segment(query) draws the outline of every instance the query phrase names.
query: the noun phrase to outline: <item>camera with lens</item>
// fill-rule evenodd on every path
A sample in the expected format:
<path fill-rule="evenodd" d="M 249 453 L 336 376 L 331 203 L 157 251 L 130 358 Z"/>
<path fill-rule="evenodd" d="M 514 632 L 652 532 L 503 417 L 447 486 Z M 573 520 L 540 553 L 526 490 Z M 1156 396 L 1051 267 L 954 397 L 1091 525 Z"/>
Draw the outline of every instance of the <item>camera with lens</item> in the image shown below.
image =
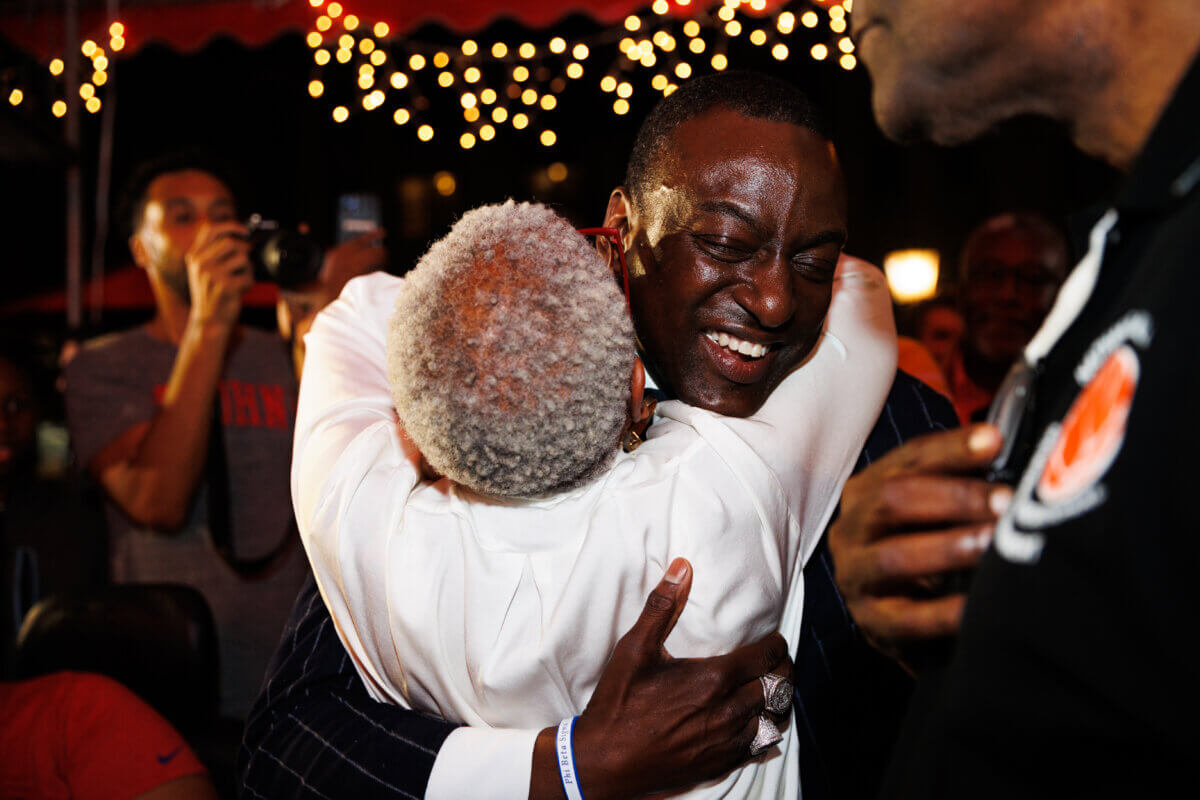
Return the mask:
<path fill-rule="evenodd" d="M 324 256 L 323 250 L 312 237 L 298 230 L 285 227 L 276 221 L 264 219 L 261 215 L 253 214 L 247 222 L 250 257 L 256 280 L 274 283 L 283 289 L 294 289 L 316 280 L 320 273 Z"/>

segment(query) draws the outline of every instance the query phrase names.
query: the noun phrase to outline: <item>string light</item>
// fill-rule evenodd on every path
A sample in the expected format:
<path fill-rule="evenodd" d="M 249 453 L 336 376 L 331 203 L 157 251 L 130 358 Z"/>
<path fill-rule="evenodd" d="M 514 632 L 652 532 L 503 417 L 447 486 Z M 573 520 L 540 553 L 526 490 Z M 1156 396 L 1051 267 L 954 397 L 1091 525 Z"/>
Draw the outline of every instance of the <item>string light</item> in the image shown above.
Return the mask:
<path fill-rule="evenodd" d="M 521 58 L 526 59 L 533 58 L 536 53 L 536 48 L 532 43 L 526 42 L 520 45 L 518 49 L 518 54 Z"/>
<path fill-rule="evenodd" d="M 582 61 L 587 59 L 590 52 L 588 46 L 582 43 L 580 43 L 575 45 L 572 51 L 572 56 L 578 61 Z"/>
<path fill-rule="evenodd" d="M 479 81 L 482 75 L 480 70 L 477 68 L 472 66 L 465 70 L 463 76 L 464 80 L 469 83 L 475 83 Z"/>
<path fill-rule="evenodd" d="M 326 12 L 330 18 L 335 18 L 341 16 L 343 10 L 342 5 L 338 2 L 331 2 L 328 6 Z"/>
<path fill-rule="evenodd" d="M 672 83 L 667 86 L 663 91 L 664 97 L 670 96 L 678 87 L 677 85 Z"/>
<path fill-rule="evenodd" d="M 371 88 L 374 84 L 374 78 L 372 74 L 364 73 L 359 76 L 357 83 L 360 89 L 366 90 Z"/>
<path fill-rule="evenodd" d="M 828 54 L 828 49 L 824 44 L 818 43 L 811 48 L 810 53 L 813 59 L 820 61 L 825 59 Z"/>
<path fill-rule="evenodd" d="M 364 63 L 359 66 L 359 72 L 360 76 L 365 74 L 374 76 L 374 67 L 368 63 Z"/>
<path fill-rule="evenodd" d="M 719 9 L 717 15 L 720 20 L 724 22 L 728 22 L 733 20 L 736 12 L 733 7 L 727 5 Z"/>
<path fill-rule="evenodd" d="M 528 68 L 522 65 L 519 65 L 514 68 L 512 73 L 513 79 L 519 83 L 528 80 L 530 74 Z"/>
<path fill-rule="evenodd" d="M 512 116 L 512 124 L 515 129 L 521 130 L 528 126 L 529 122 L 529 117 L 523 113 L 518 113 Z"/>
<path fill-rule="evenodd" d="M 474 56 L 478 51 L 478 44 L 473 40 L 468 39 L 463 42 L 461 46 L 461 51 L 464 56 Z"/>
<path fill-rule="evenodd" d="M 845 15 L 845 10 L 839 3 L 834 5 L 830 6 L 828 13 L 832 19 L 842 19 Z"/>
<path fill-rule="evenodd" d="M 556 107 L 557 103 L 556 97 L 552 94 L 545 94 L 540 97 L 539 102 L 540 105 L 543 110 L 550 111 Z"/>
<path fill-rule="evenodd" d="M 443 69 L 449 64 L 450 59 L 447 53 L 438 51 L 434 56 L 433 60 L 434 68 Z"/>
<path fill-rule="evenodd" d="M 627 82 L 621 82 L 616 87 L 616 92 L 619 98 L 629 98 L 632 94 L 633 88 L 631 84 Z"/>
<path fill-rule="evenodd" d="M 600 88 L 605 92 L 611 92 L 615 90 L 617 86 L 617 81 L 612 75 L 605 75 L 600 82 Z"/>
<path fill-rule="evenodd" d="M 343 21 L 343 25 L 346 30 L 351 31 L 356 30 L 359 24 L 359 20 L 357 16 L 351 14 L 344 17 Z"/>
<path fill-rule="evenodd" d="M 483 141 L 491 141 L 495 136 L 495 128 L 489 124 L 485 124 L 479 128 L 479 138 Z"/>
<path fill-rule="evenodd" d="M 331 57 L 328 50 L 321 49 L 316 51 L 314 54 L 314 60 L 317 65 L 323 66 L 329 63 Z"/>
<path fill-rule="evenodd" d="M 373 32 L 376 38 L 380 39 L 384 39 L 388 36 L 390 29 L 387 23 L 381 21 L 376 23 L 373 28 Z"/>
<path fill-rule="evenodd" d="M 521 101 L 526 105 L 532 105 L 536 103 L 538 99 L 538 94 L 535 90 L 528 88 L 521 93 Z"/>
<path fill-rule="evenodd" d="M 567 65 L 566 72 L 567 76 L 572 79 L 577 79 L 583 76 L 584 71 L 582 65 L 577 62 L 573 62 Z"/>
<path fill-rule="evenodd" d="M 613 110 L 615 114 L 622 115 L 627 114 L 631 106 L 625 98 L 619 98 L 613 102 Z"/>
<path fill-rule="evenodd" d="M 490 88 L 486 88 L 480 92 L 480 99 L 483 104 L 489 105 L 495 102 L 497 98 L 496 92 Z"/>
<path fill-rule="evenodd" d="M 795 23 L 795 15 L 791 12 L 784 11 L 777 18 L 776 26 L 779 32 L 786 35 L 792 33 Z"/>
<path fill-rule="evenodd" d="M 102 71 L 95 71 L 93 74 L 91 79 L 92 83 L 98 87 L 106 84 L 107 80 L 107 73 Z"/>
<path fill-rule="evenodd" d="M 803 13 L 800 19 L 802 25 L 807 28 L 815 28 L 819 22 L 819 16 L 812 10 Z"/>
<path fill-rule="evenodd" d="M 464 109 L 463 115 L 465 120 L 470 123 L 475 123 L 480 117 L 480 112 L 478 108 L 474 107 Z"/>
<path fill-rule="evenodd" d="M 376 66 L 381 66 L 386 62 L 387 54 L 385 50 L 381 49 L 376 49 L 370 56 L 370 62 Z"/>
<path fill-rule="evenodd" d="M 668 78 L 662 74 L 656 74 L 651 81 L 651 87 L 658 91 L 662 91 L 666 87 L 669 82 Z"/>
<path fill-rule="evenodd" d="M 82 54 L 86 57 L 91 57 L 97 47 L 96 43 L 89 39 L 82 43 L 81 48 Z"/>
<path fill-rule="evenodd" d="M 506 45 L 502 42 L 497 42 L 492 45 L 491 52 L 493 58 L 500 59 L 504 58 L 507 54 L 508 50 Z"/>
<path fill-rule="evenodd" d="M 655 0 L 651 8 L 654 13 L 660 15 L 664 15 L 668 13 L 669 9 L 669 4 L 664 0 Z"/>
<path fill-rule="evenodd" d="M 728 60 L 725 55 L 718 53 L 713 55 L 710 63 L 714 70 L 718 71 L 722 71 L 726 69 L 728 65 Z"/>
<path fill-rule="evenodd" d="M 453 84 L 454 80 L 454 75 L 449 71 L 442 71 L 437 78 L 437 82 L 442 88 L 447 88 Z"/>
<path fill-rule="evenodd" d="M 409 67 L 414 71 L 419 71 L 425 66 L 426 60 L 421 54 L 413 54 L 409 60 Z"/>
<path fill-rule="evenodd" d="M 838 44 L 840 50 L 844 53 L 851 53 L 854 49 L 854 43 L 850 37 L 843 37 Z"/>
<path fill-rule="evenodd" d="M 466 132 L 461 135 L 459 140 L 460 146 L 464 149 L 470 149 L 474 147 L 476 143 L 476 138 L 474 134 L 470 132 Z"/>
<path fill-rule="evenodd" d="M 80 86 L 79 95 L 84 100 L 88 99 L 94 96 L 95 92 L 95 87 L 91 84 L 85 82 Z"/>
<path fill-rule="evenodd" d="M 735 37 L 740 34 L 742 27 L 740 22 L 736 20 L 732 20 L 725 24 L 725 31 L 728 36 Z"/>
<path fill-rule="evenodd" d="M 771 50 L 772 55 L 776 60 L 783 61 L 787 59 L 789 54 L 787 46 L 782 43 L 777 43 Z"/>
<path fill-rule="evenodd" d="M 473 108 L 477 104 L 478 99 L 474 93 L 470 92 L 466 92 L 461 95 L 460 100 L 461 105 L 465 109 Z"/>
<path fill-rule="evenodd" d="M 500 125 L 508 119 L 508 111 L 503 107 L 497 107 L 493 109 L 491 116 L 493 121 Z"/>
<path fill-rule="evenodd" d="M 119 51 L 123 49 L 126 43 L 124 38 L 120 36 L 115 36 L 110 41 L 110 47 L 115 51 Z"/>
<path fill-rule="evenodd" d="M 369 55 L 375 48 L 375 44 L 373 40 L 369 38 L 364 38 L 359 43 L 359 49 L 362 54 Z"/>
<path fill-rule="evenodd" d="M 397 90 L 403 89 L 409 84 L 408 76 L 402 72 L 396 71 L 391 74 L 389 81 L 390 85 Z"/>
<path fill-rule="evenodd" d="M 756 46 L 760 46 L 766 43 L 767 39 L 767 35 L 766 32 L 760 29 L 756 29 L 750 34 L 749 39 L 752 44 Z"/>
<path fill-rule="evenodd" d="M 418 138 L 422 141 L 430 141 L 434 135 L 434 129 L 428 124 L 423 124 L 418 128 L 417 133 Z"/>
<path fill-rule="evenodd" d="M 763 11 L 765 8 L 765 0 L 750 0 L 750 5 L 753 10 L 758 11 Z"/>
<path fill-rule="evenodd" d="M 542 132 L 539 138 L 542 145 L 548 147 L 552 146 L 557 142 L 557 137 L 554 131 L 547 129 Z"/>
<path fill-rule="evenodd" d="M 310 48 L 315 48 L 320 47 L 323 41 L 323 38 L 319 32 L 314 31 L 307 34 L 306 41 Z"/>
<path fill-rule="evenodd" d="M 114 22 L 110 25 L 109 30 L 110 37 L 115 38 L 122 37 L 126 28 L 124 26 L 120 21 Z"/>
<path fill-rule="evenodd" d="M 685 35 L 689 37 L 695 37 L 699 35 L 701 29 L 699 23 L 694 20 L 688 20 L 684 25 L 682 30 Z"/>
<path fill-rule="evenodd" d="M 625 29 L 631 32 L 638 31 L 641 26 L 641 19 L 635 15 L 629 15 L 624 21 L 624 25 Z"/>
<path fill-rule="evenodd" d="M 323 15 L 318 17 L 315 23 L 315 26 L 318 31 L 324 32 L 329 30 L 332 26 L 332 20 L 327 16 Z"/>
<path fill-rule="evenodd" d="M 394 111 L 393 118 L 396 125 L 405 125 L 411 118 L 410 112 L 406 108 L 401 108 Z"/>
<path fill-rule="evenodd" d="M 657 58 L 653 52 L 648 52 L 644 51 L 639 61 L 643 67 L 650 68 L 654 67 L 657 61 Z"/>
<path fill-rule="evenodd" d="M 676 76 L 682 80 L 685 80 L 691 76 L 691 66 L 686 62 L 681 62 L 676 65 L 675 70 Z"/>
<path fill-rule="evenodd" d="M 689 49 L 692 53 L 697 54 L 703 53 L 706 47 L 706 44 L 704 40 L 700 38 L 692 38 L 689 43 Z"/>
<path fill-rule="evenodd" d="M 22 101 L 24 96 L 22 90 L 18 88 L 14 88 L 10 93 L 8 99 L 9 103 L 13 106 L 18 106 Z"/>
<path fill-rule="evenodd" d="M 555 54 L 562 54 L 566 49 L 566 41 L 561 37 L 553 37 L 548 44 L 548 49 Z"/>
<path fill-rule="evenodd" d="M 840 66 L 845 70 L 849 71 L 853 70 L 856 65 L 857 61 L 856 57 L 852 54 L 848 53 L 842 56 L 839 61 Z"/>
<path fill-rule="evenodd" d="M 835 18 L 830 21 L 830 29 L 836 33 L 844 33 L 847 28 L 847 24 L 844 18 Z"/>
<path fill-rule="evenodd" d="M 324 2 L 324 0 L 309 0 L 312 7 L 317 8 L 321 6 Z"/>
<path fill-rule="evenodd" d="M 352 59 L 353 55 L 351 50 L 342 48 L 338 50 L 335 57 L 339 63 L 347 63 Z"/>
<path fill-rule="evenodd" d="M 344 106 L 337 106 L 332 111 L 332 117 L 335 122 L 340 124 L 344 122 L 348 119 L 349 113 L 348 109 Z"/>
<path fill-rule="evenodd" d="M 51 110 L 53 115 L 60 118 L 66 114 L 67 106 L 65 102 L 61 100 L 57 100 L 52 105 Z"/>
<path fill-rule="evenodd" d="M 311 97 L 318 98 L 322 96 L 324 92 L 324 84 L 319 80 L 314 79 L 309 82 L 308 87 L 308 92 Z"/>
<path fill-rule="evenodd" d="M 344 34 L 339 37 L 338 41 L 339 49 L 351 49 L 354 45 L 354 37 L 348 34 Z"/>

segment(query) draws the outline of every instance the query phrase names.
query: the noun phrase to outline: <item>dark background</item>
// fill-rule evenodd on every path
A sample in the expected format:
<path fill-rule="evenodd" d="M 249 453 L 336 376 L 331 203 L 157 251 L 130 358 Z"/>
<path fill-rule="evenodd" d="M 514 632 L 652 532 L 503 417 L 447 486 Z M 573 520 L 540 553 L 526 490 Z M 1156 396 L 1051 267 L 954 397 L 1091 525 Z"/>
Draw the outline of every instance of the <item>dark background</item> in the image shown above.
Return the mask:
<path fill-rule="evenodd" d="M 374 112 L 363 112 L 349 88 L 352 80 L 334 81 L 326 68 L 327 96 L 313 101 L 306 88 L 314 73 L 311 52 L 300 35 L 290 35 L 257 50 L 220 38 L 198 52 L 183 55 L 153 44 L 117 61 L 103 94 L 106 113 L 115 114 L 112 174 L 114 199 L 133 165 L 148 156 L 190 145 L 203 145 L 239 165 L 248 188 L 242 207 L 290 223 L 306 221 L 326 244 L 332 237 L 338 193 L 372 191 L 382 197 L 393 271 L 403 272 L 459 213 L 477 204 L 512 197 L 552 203 L 578 224 L 599 225 L 610 189 L 622 181 L 625 159 L 639 122 L 659 94 L 648 87 L 649 71 L 638 69 L 631 113 L 619 118 L 610 109 L 614 96 L 598 89 L 598 80 L 617 59 L 616 45 L 593 46 L 583 79 L 570 82 L 555 111 L 545 112 L 524 132 L 502 125 L 496 139 L 465 152 L 457 144 L 462 110 L 448 98 L 426 114 L 440 131 L 431 144 L 417 141 L 413 122 L 401 128 L 392 123 L 390 105 Z M 927 145 L 900 147 L 884 139 L 873 122 L 869 105 L 869 78 L 861 64 L 852 72 L 807 57 L 806 30 L 796 27 L 790 60 L 781 64 L 740 37 L 730 48 L 732 66 L 773 72 L 802 86 L 830 113 L 852 199 L 849 251 L 877 262 L 888 250 L 929 246 L 941 251 L 943 281 L 952 288 L 954 259 L 967 230 L 988 215 L 1011 208 L 1039 211 L 1064 224 L 1069 213 L 1101 199 L 1113 180 L 1108 169 L 1074 151 L 1064 134 L 1045 121 L 1019 120 L 973 144 L 948 150 Z M 3 302 L 64 286 L 65 163 L 72 157 L 61 145 L 63 122 L 47 114 L 48 98 L 27 99 L 18 109 L 0 102 L 0 220 Z M 90 270 L 101 115 L 83 114 L 80 152 L 85 200 L 85 277 Z M 600 31 L 588 18 L 569 17 L 551 31 L 529 31 L 504 20 L 472 36 L 483 46 L 494 40 L 544 42 L 557 33 L 571 41 Z M 122 235 L 113 230 L 104 249 L 108 270 L 129 263 Z M 409 34 L 412 40 L 457 46 L 462 37 L 431 26 Z M 433 192 L 431 177 L 442 169 L 454 173 L 458 190 L 448 198 Z M 340 90 L 352 112 L 348 123 L 334 124 L 329 115 Z M 547 181 L 544 168 L 557 160 L 568 165 L 568 179 L 559 185 Z M 548 149 L 537 142 L 537 130 L 549 126 L 558 133 L 558 144 Z M 10 64 L 23 58 L 13 43 L 0 43 L 0 53 Z M 129 323 L 128 315 L 108 315 L 92 331 Z M 44 65 L 21 66 L 43 74 Z M 402 201 L 406 179 L 409 203 Z"/>

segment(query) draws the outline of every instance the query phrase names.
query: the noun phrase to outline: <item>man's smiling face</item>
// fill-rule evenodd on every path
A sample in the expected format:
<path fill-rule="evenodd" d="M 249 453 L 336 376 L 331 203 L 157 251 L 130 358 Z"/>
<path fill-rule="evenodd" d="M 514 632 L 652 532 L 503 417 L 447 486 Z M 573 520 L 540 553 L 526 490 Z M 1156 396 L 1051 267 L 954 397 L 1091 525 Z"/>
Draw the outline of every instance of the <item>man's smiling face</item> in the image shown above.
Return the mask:
<path fill-rule="evenodd" d="M 830 302 L 833 274 L 846 234 L 845 184 L 831 144 L 816 132 L 790 123 L 747 117 L 719 106 L 677 125 L 641 195 L 625 202 L 632 316 L 647 366 L 662 386 L 685 402 L 730 416 L 746 416 L 755 412 L 790 370 L 803 360 L 816 342 Z M 616 192 L 610 210 L 619 205 L 624 193 Z"/>

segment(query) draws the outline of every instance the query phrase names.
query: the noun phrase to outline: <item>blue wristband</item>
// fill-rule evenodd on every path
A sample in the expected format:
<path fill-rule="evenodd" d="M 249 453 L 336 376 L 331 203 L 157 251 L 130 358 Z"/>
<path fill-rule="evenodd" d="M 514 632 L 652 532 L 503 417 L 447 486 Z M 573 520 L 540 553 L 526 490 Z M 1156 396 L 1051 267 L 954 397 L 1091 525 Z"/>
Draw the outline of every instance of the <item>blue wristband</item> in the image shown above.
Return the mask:
<path fill-rule="evenodd" d="M 584 800 L 578 781 L 575 768 L 575 758 L 573 740 L 573 734 L 576 717 L 563 719 L 558 726 L 556 740 L 556 752 L 560 776 L 567 800 Z"/>

